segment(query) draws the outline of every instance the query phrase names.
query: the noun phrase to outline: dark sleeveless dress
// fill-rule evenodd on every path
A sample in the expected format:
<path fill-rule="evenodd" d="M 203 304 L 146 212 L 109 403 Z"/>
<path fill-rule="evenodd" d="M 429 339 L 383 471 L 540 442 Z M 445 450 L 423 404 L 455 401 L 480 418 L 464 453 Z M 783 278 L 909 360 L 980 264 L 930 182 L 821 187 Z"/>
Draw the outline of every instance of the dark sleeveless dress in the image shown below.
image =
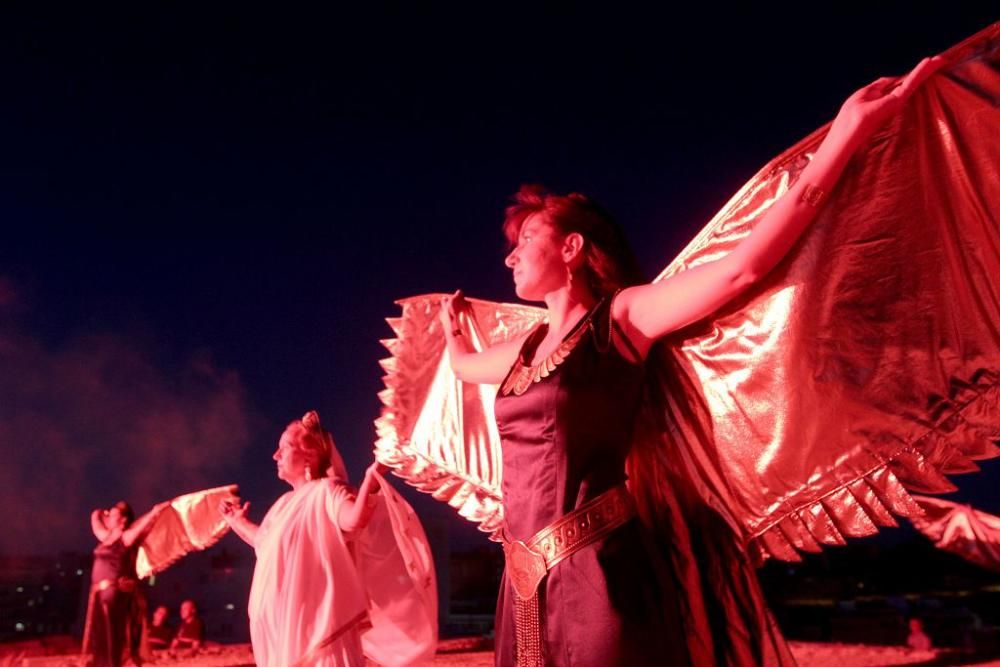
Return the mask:
<path fill-rule="evenodd" d="M 119 539 L 109 544 L 100 543 L 95 549 L 91 578 L 92 584 L 92 605 L 89 649 L 94 658 L 94 667 L 118 667 L 128 658 L 140 663 L 140 645 L 145 609 L 145 601 L 139 588 L 135 569 L 137 549 L 134 545 L 130 549 Z M 115 582 L 103 590 L 99 590 L 102 581 Z"/>
<path fill-rule="evenodd" d="M 571 340 L 582 326 L 589 329 L 550 375 L 530 385 L 523 395 L 499 393 L 494 407 L 503 451 L 503 492 L 506 538 L 526 541 L 541 529 L 595 497 L 625 481 L 625 463 L 639 406 L 644 369 L 624 359 L 610 341 L 610 299 L 603 301 L 564 340 Z M 664 623 L 664 618 L 676 617 L 673 600 L 663 600 L 635 518 L 602 540 L 586 546 L 552 569 L 539 587 L 542 625 L 541 632 L 545 665 L 599 666 L 684 664 L 681 623 Z M 516 658 L 514 590 L 505 575 L 501 586 L 496 619 L 496 665 L 514 665 Z M 526 339 L 518 363 L 527 366 L 545 332 L 545 324 Z"/>

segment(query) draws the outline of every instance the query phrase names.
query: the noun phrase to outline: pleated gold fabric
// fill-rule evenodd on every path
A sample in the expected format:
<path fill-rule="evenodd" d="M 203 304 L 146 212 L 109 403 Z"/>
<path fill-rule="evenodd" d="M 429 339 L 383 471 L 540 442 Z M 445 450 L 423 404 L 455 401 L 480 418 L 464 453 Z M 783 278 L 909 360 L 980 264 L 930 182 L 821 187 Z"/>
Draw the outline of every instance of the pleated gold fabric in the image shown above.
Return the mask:
<path fill-rule="evenodd" d="M 723 484 L 713 484 L 753 540 L 757 557 L 797 558 L 796 550 L 811 551 L 894 524 L 891 513 L 909 516 L 921 513 L 904 488 L 933 493 L 955 488 L 942 475 L 976 470 L 975 460 L 995 456 L 1000 398 L 1000 30 L 999 23 L 945 54 L 951 64 L 928 80 L 899 114 L 859 152 L 799 246 L 766 280 L 682 343 L 678 357 L 697 383 L 711 415 L 715 451 L 701 454 L 705 460 L 715 458 Z M 759 172 L 665 271 L 661 278 L 725 253 L 750 231 L 762 214 L 796 179 L 827 131 L 824 127 L 781 155 Z"/>
<path fill-rule="evenodd" d="M 711 318 L 667 341 L 683 377 L 670 400 L 707 406 L 706 437 L 688 439 L 672 456 L 682 463 L 700 493 L 743 535 L 754 558 L 799 559 L 798 550 L 810 551 L 895 524 L 892 514 L 915 516 L 922 512 L 908 492 L 938 493 L 954 488 L 944 475 L 976 470 L 974 461 L 998 455 L 1000 410 L 1000 22 L 945 53 L 949 64 L 930 78 L 897 116 L 859 151 L 815 221 L 788 258 L 752 290 Z M 387 374 L 375 455 L 408 481 L 447 502 L 489 532 L 501 523 L 499 443 L 491 410 L 496 387 L 461 385 L 450 370 L 436 319 L 441 294 L 403 299 L 403 318 L 389 320 L 398 337 L 386 343 L 393 357 L 381 363 Z M 659 276 L 663 278 L 729 252 L 797 178 L 828 130 L 823 127 L 763 167 Z M 460 325 L 477 347 L 522 335 L 543 316 L 539 309 L 478 301 Z"/>
<path fill-rule="evenodd" d="M 237 486 L 231 485 L 186 494 L 173 499 L 168 507 L 154 519 L 153 523 L 139 548 L 136 564 L 136 572 L 140 579 L 161 572 L 185 555 L 193 551 L 206 549 L 222 538 L 229 529 L 217 508 L 221 501 L 238 502 Z"/>
<path fill-rule="evenodd" d="M 397 337 L 382 341 L 393 356 L 381 361 L 386 389 L 378 394 L 384 405 L 376 426 L 375 454 L 379 461 L 393 468 L 395 473 L 417 488 L 452 506 L 464 517 L 477 524 L 481 530 L 492 533 L 500 527 L 503 517 L 501 494 L 502 459 L 493 408 L 497 387 L 490 385 L 471 385 L 460 382 L 451 370 L 437 316 L 445 294 L 429 294 L 401 300 L 402 317 L 388 320 Z M 544 313 L 538 308 L 470 299 L 471 311 L 461 314 L 459 325 L 477 350 L 523 335 L 540 321 Z"/>
<path fill-rule="evenodd" d="M 915 495 L 914 498 L 924 511 L 924 516 L 912 518 L 912 523 L 939 548 L 956 554 L 967 560 L 992 571 L 1000 572 L 1000 517 L 977 510 L 970 506 L 931 497 Z"/>

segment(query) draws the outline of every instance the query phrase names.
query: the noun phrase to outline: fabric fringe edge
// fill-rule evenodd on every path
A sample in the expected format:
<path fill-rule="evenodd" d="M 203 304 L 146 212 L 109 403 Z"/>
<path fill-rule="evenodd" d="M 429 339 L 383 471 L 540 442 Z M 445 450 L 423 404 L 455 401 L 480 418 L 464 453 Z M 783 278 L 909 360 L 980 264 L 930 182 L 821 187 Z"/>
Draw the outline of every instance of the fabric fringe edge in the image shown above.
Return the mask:
<path fill-rule="evenodd" d="M 759 564 L 771 557 L 787 561 L 801 561 L 800 552 L 818 553 L 824 545 L 843 545 L 848 537 L 860 537 L 874 534 L 881 527 L 898 525 L 893 515 L 906 518 L 923 516 L 924 511 L 909 493 L 948 493 L 956 488 L 945 475 L 973 472 L 979 469 L 975 462 L 1000 456 L 996 442 L 1000 437 L 1000 373 L 984 369 L 977 372 L 969 382 L 953 380 L 948 397 L 935 397 L 930 401 L 928 429 L 913 441 L 903 444 L 888 456 L 867 452 L 862 457 L 862 472 L 852 479 L 846 480 L 819 498 L 774 515 L 751 532 L 748 547 L 751 557 Z"/>

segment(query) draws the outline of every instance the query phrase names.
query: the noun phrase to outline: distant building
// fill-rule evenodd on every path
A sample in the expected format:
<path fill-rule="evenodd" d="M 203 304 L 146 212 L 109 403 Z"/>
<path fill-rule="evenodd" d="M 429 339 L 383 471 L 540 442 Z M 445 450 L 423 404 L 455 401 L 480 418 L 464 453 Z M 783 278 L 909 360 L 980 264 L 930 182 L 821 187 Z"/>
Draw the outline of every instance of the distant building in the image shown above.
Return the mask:
<path fill-rule="evenodd" d="M 450 596 L 448 613 L 442 626 L 442 634 L 455 636 L 472 634 L 489 635 L 493 632 L 495 610 L 504 563 L 503 553 L 499 544 L 489 543 L 472 550 L 461 552 L 452 552 L 450 560 Z"/>
<path fill-rule="evenodd" d="M 91 554 L 66 552 L 55 556 L 0 557 L 0 641 L 35 636 L 74 633 L 80 612 L 79 601 L 89 585 Z"/>
<path fill-rule="evenodd" d="M 446 513 L 442 516 L 427 513 L 422 520 L 434 556 L 439 598 L 439 626 L 442 637 L 492 634 L 496 602 L 503 569 L 503 555 L 499 544 L 488 541 L 481 533 L 472 541 L 464 540 L 464 545 L 455 543 L 462 541 L 457 535 L 464 531 L 451 529 L 457 522 L 457 517 Z"/>

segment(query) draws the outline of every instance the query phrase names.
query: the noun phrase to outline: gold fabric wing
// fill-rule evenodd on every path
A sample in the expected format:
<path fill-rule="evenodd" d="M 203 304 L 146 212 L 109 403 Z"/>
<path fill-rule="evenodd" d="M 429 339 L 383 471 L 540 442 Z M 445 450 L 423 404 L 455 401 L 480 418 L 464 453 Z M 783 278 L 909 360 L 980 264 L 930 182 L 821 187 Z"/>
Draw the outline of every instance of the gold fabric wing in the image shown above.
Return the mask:
<path fill-rule="evenodd" d="M 675 343 L 678 358 L 697 388 L 689 399 L 705 401 L 711 412 L 712 442 L 680 453 L 700 489 L 725 505 L 757 558 L 798 559 L 798 550 L 812 551 L 895 524 L 892 514 L 915 516 L 922 512 L 906 490 L 936 494 L 954 488 L 944 475 L 976 470 L 975 460 L 996 456 L 1000 429 L 1000 83 L 1000 23 L 945 53 L 950 64 L 929 79 L 894 120 L 861 149 L 814 223 L 790 256 L 753 290 Z M 489 531 L 501 520 L 499 446 L 491 413 L 495 388 L 462 386 L 449 371 L 436 318 L 440 294 L 403 300 L 403 317 L 390 322 L 398 337 L 387 344 L 385 407 L 378 424 L 377 456 L 403 478 L 446 501 Z M 665 270 L 659 279 L 728 253 L 800 175 L 828 129 L 821 128 L 760 170 Z M 478 301 L 464 326 L 478 346 L 504 340 L 528 329 L 541 315 L 536 309 Z"/>
<path fill-rule="evenodd" d="M 441 301 L 446 294 L 430 294 L 397 301 L 403 310 L 402 317 L 388 320 L 397 337 L 382 342 L 393 356 L 380 362 L 385 372 L 385 389 L 379 395 L 384 405 L 381 416 L 376 422 L 375 456 L 413 486 L 447 503 L 485 532 L 493 532 L 500 526 L 503 516 L 501 497 L 502 464 L 493 410 L 497 386 L 465 384 L 459 381 L 450 367 L 438 318 Z M 460 315 L 459 325 L 476 350 L 517 337 L 539 322 L 544 312 L 539 308 L 469 299 L 471 310 Z"/>
<path fill-rule="evenodd" d="M 911 519 L 912 524 L 934 543 L 936 547 L 956 554 L 969 561 L 992 571 L 1000 572 L 1000 517 L 977 510 L 969 506 L 931 497 L 914 495 L 914 499 L 924 511 L 924 515 Z"/>
<path fill-rule="evenodd" d="M 185 555 L 193 551 L 206 549 L 220 540 L 229 529 L 218 509 L 220 502 L 225 501 L 239 502 L 236 485 L 230 485 L 187 494 L 174 498 L 168 507 L 156 517 L 139 547 L 136 565 L 137 576 L 143 578 L 161 572 Z"/>
<path fill-rule="evenodd" d="M 716 456 L 725 488 L 714 486 L 752 538 L 756 556 L 797 560 L 797 550 L 812 551 L 895 524 L 892 513 L 913 517 L 921 512 L 905 489 L 937 494 L 954 488 L 943 475 L 977 470 L 974 460 L 995 456 L 1000 408 L 1000 136 L 999 23 L 945 54 L 952 64 L 923 84 L 901 113 L 860 151 L 809 231 L 789 257 L 762 284 L 717 315 L 706 330 L 684 341 L 679 355 L 689 374 L 697 379 L 711 414 L 716 450 L 699 458 Z M 661 278 L 728 252 L 799 175 L 828 129 L 824 127 L 775 159 L 755 176 L 662 274 Z"/>

